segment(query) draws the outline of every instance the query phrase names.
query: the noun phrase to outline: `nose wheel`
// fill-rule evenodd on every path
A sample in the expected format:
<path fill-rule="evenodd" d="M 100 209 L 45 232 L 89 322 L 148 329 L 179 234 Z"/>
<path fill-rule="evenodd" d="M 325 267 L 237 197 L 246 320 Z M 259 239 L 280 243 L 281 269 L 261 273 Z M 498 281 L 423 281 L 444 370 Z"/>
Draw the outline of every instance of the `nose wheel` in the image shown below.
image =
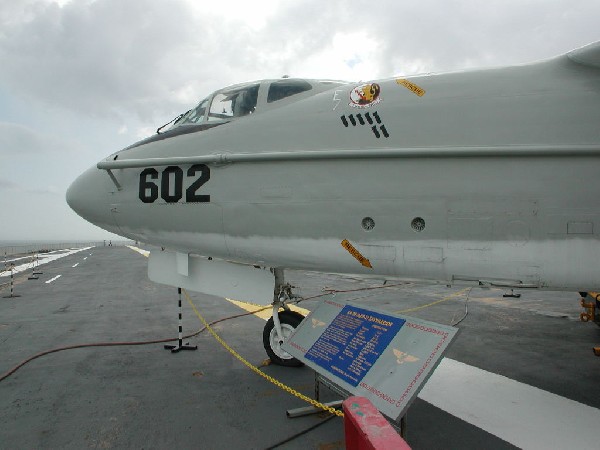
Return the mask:
<path fill-rule="evenodd" d="M 282 344 L 287 340 L 304 318 L 303 314 L 288 310 L 284 310 L 278 314 L 281 327 L 281 337 L 278 335 L 273 317 L 268 320 L 263 330 L 263 344 L 266 351 L 272 362 L 279 365 L 291 367 L 298 367 L 304 364 L 292 356 L 281 348 Z"/>

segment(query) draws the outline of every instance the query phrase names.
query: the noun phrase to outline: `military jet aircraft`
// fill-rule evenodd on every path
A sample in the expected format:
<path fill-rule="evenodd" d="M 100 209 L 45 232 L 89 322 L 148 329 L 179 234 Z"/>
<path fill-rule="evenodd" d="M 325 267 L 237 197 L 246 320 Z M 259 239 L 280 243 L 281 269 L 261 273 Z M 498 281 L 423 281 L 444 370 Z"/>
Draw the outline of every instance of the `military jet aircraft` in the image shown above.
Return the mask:
<path fill-rule="evenodd" d="M 517 66 L 361 82 L 283 78 L 246 83 L 218 90 L 155 134 L 107 157 L 75 180 L 66 194 L 69 205 L 85 219 L 115 234 L 163 247 L 151 253 L 148 276 L 154 281 L 201 292 L 273 305 L 273 316 L 262 333 L 266 350 L 276 363 L 292 365 L 296 362 L 279 347 L 303 317 L 280 307 L 293 295 L 283 276 L 286 269 L 344 273 L 383 279 L 409 279 L 435 283 L 583 291 L 600 291 L 600 46 L 598 42 L 548 60 Z"/>

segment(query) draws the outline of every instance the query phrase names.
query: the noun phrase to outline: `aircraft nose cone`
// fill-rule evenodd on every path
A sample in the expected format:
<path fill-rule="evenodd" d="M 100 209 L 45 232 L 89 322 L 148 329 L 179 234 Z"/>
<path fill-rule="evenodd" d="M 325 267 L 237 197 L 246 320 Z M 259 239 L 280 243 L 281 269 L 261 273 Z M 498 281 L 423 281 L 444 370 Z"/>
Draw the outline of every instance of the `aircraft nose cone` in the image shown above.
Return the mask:
<path fill-rule="evenodd" d="M 66 194 L 66 200 L 69 206 L 80 216 L 91 223 L 114 233 L 117 228 L 110 209 L 109 200 L 110 190 L 114 190 L 114 186 L 107 175 L 96 167 L 92 167 L 79 176 L 68 188 Z"/>
<path fill-rule="evenodd" d="M 81 210 L 80 206 L 82 203 L 82 199 L 80 194 L 81 176 L 80 176 L 68 187 L 66 194 L 66 200 L 71 209 L 81 216 L 80 210 Z"/>

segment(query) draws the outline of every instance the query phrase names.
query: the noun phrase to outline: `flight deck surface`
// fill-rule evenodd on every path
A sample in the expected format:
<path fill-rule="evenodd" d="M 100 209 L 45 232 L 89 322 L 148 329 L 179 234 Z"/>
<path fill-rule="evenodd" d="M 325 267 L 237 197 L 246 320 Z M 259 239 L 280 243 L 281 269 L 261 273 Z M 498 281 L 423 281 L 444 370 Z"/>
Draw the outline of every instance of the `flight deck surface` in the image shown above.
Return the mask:
<path fill-rule="evenodd" d="M 286 277 L 304 298 L 322 294 L 324 290 L 354 290 L 353 302 L 444 324 L 459 322 L 468 306 L 468 315 L 457 325 L 461 330 L 438 369 L 408 412 L 407 442 L 414 448 L 548 448 L 547 439 L 553 439 L 553 448 L 564 448 L 564 438 L 571 448 L 596 448 L 600 408 L 600 358 L 593 356 L 592 347 L 600 343 L 600 327 L 579 321 L 579 296 L 574 292 L 520 291 L 522 298 L 503 298 L 503 290 L 388 283 L 388 287 L 378 288 L 381 283 L 344 276 L 288 271 Z M 285 410 L 306 406 L 303 402 L 257 376 L 226 351 L 208 332 L 189 339 L 199 350 L 172 354 L 160 344 L 78 348 L 45 355 L 31 362 L 0 383 L 0 448 L 268 448 L 326 419 L 326 414 L 288 419 Z M 39 280 L 27 280 L 27 272 L 16 274 L 15 298 L 2 298 L 10 292 L 5 288 L 0 293 L 0 376 L 33 354 L 56 348 L 86 343 L 175 339 L 177 335 L 177 290 L 152 283 L 147 279 L 147 259 L 126 247 L 94 247 L 41 265 Z M 251 315 L 215 324 L 214 329 L 232 347 L 254 365 L 262 365 L 266 357 L 261 340 L 264 320 Z M 335 418 L 278 448 L 335 450 L 344 447 L 343 422 Z M 314 389 L 314 372 L 308 368 L 288 368 L 268 364 L 261 370 L 310 397 Z M 192 302 L 209 322 L 244 312 L 235 304 L 221 298 L 189 292 Z M 199 331 L 201 322 L 183 299 L 183 334 Z M 304 300 L 299 306 L 312 310 L 319 299 Z M 335 400 L 337 396 L 321 388 L 323 401 Z"/>

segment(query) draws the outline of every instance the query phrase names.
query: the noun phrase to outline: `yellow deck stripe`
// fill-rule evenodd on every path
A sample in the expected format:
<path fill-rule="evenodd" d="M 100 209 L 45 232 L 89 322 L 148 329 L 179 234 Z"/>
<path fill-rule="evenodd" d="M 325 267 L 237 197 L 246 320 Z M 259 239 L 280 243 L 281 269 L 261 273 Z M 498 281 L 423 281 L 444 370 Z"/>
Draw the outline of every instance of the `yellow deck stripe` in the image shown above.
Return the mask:
<path fill-rule="evenodd" d="M 256 311 L 265 307 L 265 305 L 259 305 L 251 303 L 226 298 L 226 300 L 235 305 L 246 311 L 251 312 L 256 316 L 266 321 L 270 318 L 272 314 L 272 310 L 271 308 L 260 311 Z M 299 313 L 305 316 L 311 312 L 309 310 L 293 305 L 288 305 L 291 310 Z"/>
<path fill-rule="evenodd" d="M 149 257 L 150 252 L 146 250 L 144 250 L 134 246 L 130 246 L 128 245 L 127 247 L 134 251 L 135 251 L 146 257 Z"/>

